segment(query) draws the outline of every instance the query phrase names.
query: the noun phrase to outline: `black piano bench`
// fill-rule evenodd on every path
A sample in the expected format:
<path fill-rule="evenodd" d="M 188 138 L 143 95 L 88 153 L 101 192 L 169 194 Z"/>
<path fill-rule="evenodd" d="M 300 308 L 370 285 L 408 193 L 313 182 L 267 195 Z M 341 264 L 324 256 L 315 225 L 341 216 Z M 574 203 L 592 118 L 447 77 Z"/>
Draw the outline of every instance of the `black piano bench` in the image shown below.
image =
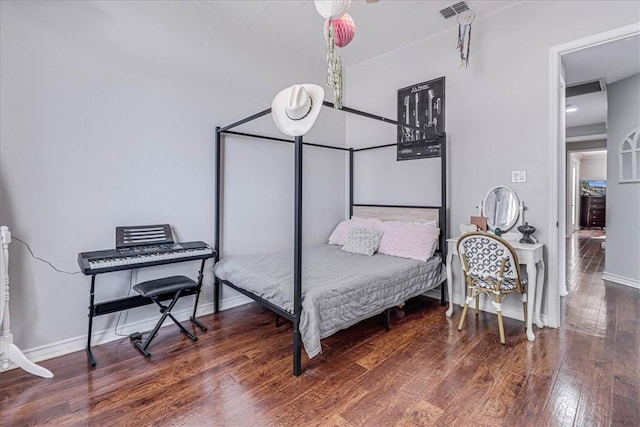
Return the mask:
<path fill-rule="evenodd" d="M 150 344 L 168 315 L 181 330 L 185 334 L 193 341 L 197 341 L 198 338 L 184 328 L 171 313 L 174 306 L 185 291 L 191 290 L 197 287 L 197 283 L 193 280 L 184 276 L 172 276 L 139 283 L 132 288 L 143 297 L 150 298 L 160 307 L 161 317 L 148 337 L 142 343 L 141 334 L 132 334 L 132 338 L 136 347 L 143 353 L 146 358 L 152 356 L 147 350 Z M 174 294 L 168 306 L 163 305 L 160 300 L 167 294 L 169 295 Z"/>

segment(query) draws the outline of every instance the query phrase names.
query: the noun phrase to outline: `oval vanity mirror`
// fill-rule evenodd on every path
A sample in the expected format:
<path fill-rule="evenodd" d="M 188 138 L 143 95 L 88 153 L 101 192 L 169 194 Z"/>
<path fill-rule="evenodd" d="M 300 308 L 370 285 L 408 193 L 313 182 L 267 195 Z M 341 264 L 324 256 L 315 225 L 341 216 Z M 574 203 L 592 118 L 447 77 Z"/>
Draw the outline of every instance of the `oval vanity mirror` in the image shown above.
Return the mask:
<path fill-rule="evenodd" d="M 487 224 L 490 230 L 494 230 L 498 227 L 502 232 L 506 232 L 514 226 L 519 216 L 519 200 L 517 195 L 513 189 L 505 186 L 497 186 L 488 191 L 483 204 L 484 210 L 484 214 L 487 218 Z"/>

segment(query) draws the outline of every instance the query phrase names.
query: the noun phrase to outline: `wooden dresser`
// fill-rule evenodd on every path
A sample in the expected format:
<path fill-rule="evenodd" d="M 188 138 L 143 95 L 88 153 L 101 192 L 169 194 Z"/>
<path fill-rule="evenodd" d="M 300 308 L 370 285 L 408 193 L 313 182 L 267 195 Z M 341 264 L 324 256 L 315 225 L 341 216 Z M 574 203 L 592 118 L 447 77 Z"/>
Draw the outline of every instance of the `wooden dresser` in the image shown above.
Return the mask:
<path fill-rule="evenodd" d="M 595 227 L 604 228 L 606 224 L 605 222 L 606 216 L 606 196 L 581 196 L 580 226 L 584 228 L 590 228 Z"/>

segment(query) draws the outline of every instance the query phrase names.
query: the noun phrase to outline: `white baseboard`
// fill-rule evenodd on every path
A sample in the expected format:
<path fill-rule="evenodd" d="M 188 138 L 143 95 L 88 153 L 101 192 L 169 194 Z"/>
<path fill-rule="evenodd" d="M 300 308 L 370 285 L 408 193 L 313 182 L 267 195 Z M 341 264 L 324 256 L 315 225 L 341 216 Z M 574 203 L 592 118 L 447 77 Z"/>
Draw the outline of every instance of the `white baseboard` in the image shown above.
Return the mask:
<path fill-rule="evenodd" d="M 517 307 L 512 307 L 502 304 L 502 311 L 503 317 L 506 317 L 521 321 L 525 321 L 523 319 L 524 315 L 522 307 L 519 303 Z M 496 314 L 495 308 L 487 298 L 481 296 L 480 301 L 480 310 L 491 313 Z M 461 295 L 454 295 L 454 303 L 461 311 L 464 304 L 464 300 Z M 475 309 L 475 299 L 469 306 L 469 310 Z M 521 296 L 518 294 L 514 294 L 515 296 Z M 535 318 L 534 323 L 535 325 Z"/>
<path fill-rule="evenodd" d="M 423 294 L 423 295 L 431 298 L 436 299 L 439 301 L 441 298 L 441 291 L 440 287 L 439 287 L 432 289 Z"/>
<path fill-rule="evenodd" d="M 523 322 L 523 311 L 520 309 L 503 305 L 503 316 L 515 319 Z M 464 301 L 461 295 L 454 295 L 453 299 L 455 308 L 454 316 L 456 313 L 460 316 L 462 309 L 461 305 L 463 305 Z M 485 299 L 481 299 L 480 310 L 496 314 L 496 311 L 492 304 Z M 440 289 L 436 288 L 425 293 L 425 295 L 440 300 Z M 540 317 L 545 326 L 553 328 L 557 327 L 557 325 L 553 326 L 549 325 L 549 320 L 546 314 L 542 313 Z M 475 309 L 475 303 L 471 303 L 470 309 Z M 533 320 L 535 326 L 535 317 Z"/>
<path fill-rule="evenodd" d="M 86 349 L 87 335 L 82 335 L 42 346 L 24 350 L 22 350 L 26 357 L 33 362 L 37 362 L 61 356 Z M 118 330 L 120 334 L 127 335 L 137 331 L 152 330 L 158 320 L 158 316 L 130 323 L 128 323 Z M 116 335 L 114 330 L 111 328 L 107 330 L 94 331 L 92 338 L 92 346 L 99 345 L 121 339 L 124 337 Z M 252 302 L 252 300 L 243 295 L 239 295 L 221 300 L 221 311 Z M 200 304 L 196 312 L 197 317 L 213 313 L 213 302 Z M 189 319 L 192 313 L 192 308 L 171 312 L 178 321 L 184 321 Z M 171 319 L 167 319 L 164 325 L 172 324 Z M 18 367 L 13 364 L 8 369 L 14 369 Z"/>
<path fill-rule="evenodd" d="M 640 289 L 640 280 L 629 278 L 622 276 L 606 272 L 604 272 L 602 277 L 604 281 L 605 280 L 613 282 L 619 284 L 631 287 L 636 289 Z"/>

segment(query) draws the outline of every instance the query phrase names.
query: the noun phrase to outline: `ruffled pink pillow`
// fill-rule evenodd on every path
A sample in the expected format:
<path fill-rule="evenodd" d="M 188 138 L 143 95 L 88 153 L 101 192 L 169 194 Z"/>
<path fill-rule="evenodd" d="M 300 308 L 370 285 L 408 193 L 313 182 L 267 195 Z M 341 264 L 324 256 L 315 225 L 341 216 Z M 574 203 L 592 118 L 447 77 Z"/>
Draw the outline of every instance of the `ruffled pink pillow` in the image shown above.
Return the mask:
<path fill-rule="evenodd" d="M 361 228 L 380 229 L 381 220 L 374 218 L 363 218 L 353 217 L 349 220 L 342 221 L 338 224 L 329 238 L 329 244 L 344 245 L 347 241 L 348 235 L 350 230 L 355 227 Z"/>
<path fill-rule="evenodd" d="M 383 221 L 377 228 L 384 232 L 377 252 L 388 255 L 425 261 L 432 257 L 436 249 L 440 230 L 434 226 L 398 221 Z"/>

